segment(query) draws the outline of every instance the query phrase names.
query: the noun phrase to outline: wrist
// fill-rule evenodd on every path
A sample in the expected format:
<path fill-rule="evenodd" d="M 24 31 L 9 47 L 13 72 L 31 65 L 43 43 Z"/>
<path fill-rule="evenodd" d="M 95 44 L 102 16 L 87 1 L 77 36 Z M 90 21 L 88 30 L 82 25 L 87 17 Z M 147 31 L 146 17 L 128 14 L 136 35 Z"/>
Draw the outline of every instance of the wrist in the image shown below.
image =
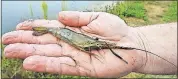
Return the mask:
<path fill-rule="evenodd" d="M 128 35 L 127 35 L 130 40 L 130 43 L 131 45 L 126 46 L 129 47 L 145 50 L 148 51 L 150 51 L 148 44 L 148 42 L 144 34 L 137 28 L 135 28 L 131 27 L 129 30 Z M 134 59 L 136 59 L 135 66 L 133 70 L 135 73 L 135 71 L 139 71 L 140 69 L 144 69 L 145 66 L 147 61 L 147 52 L 138 50 L 135 50 L 135 55 L 137 55 L 133 57 L 137 57 Z"/>
<path fill-rule="evenodd" d="M 137 30 L 140 35 L 140 36 L 143 40 L 144 45 L 140 45 L 141 49 L 144 49 L 143 46 L 145 46 L 145 51 L 146 50 L 150 52 L 150 53 L 142 51 L 138 51 L 137 53 L 143 56 L 139 58 L 142 58 L 143 63 L 138 64 L 134 71 L 134 72 L 154 74 L 171 74 L 176 72 L 176 66 L 173 66 L 177 64 L 176 63 L 175 61 L 177 57 L 176 56 L 177 52 L 175 47 L 174 49 L 175 42 L 177 41 L 172 39 L 175 37 L 176 31 L 170 29 L 175 29 L 169 24 L 167 25 L 163 24 L 161 25 L 152 25 L 152 27 L 138 27 L 133 29 Z M 169 26 L 171 27 L 166 27 Z M 166 69 L 166 73 L 165 71 Z M 173 40 L 170 40 L 171 39 Z M 154 54 L 151 54 L 152 53 Z M 146 55 L 147 54 L 149 55 Z M 141 66 L 142 65 L 144 66 Z M 139 67 L 140 66 L 142 67 Z"/>

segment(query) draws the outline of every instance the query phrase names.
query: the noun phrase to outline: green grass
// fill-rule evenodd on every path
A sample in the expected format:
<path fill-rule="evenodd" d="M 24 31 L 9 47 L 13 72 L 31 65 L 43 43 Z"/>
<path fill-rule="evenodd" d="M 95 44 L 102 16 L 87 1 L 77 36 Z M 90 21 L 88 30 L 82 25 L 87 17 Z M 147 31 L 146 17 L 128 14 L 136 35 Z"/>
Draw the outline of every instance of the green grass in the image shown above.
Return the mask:
<path fill-rule="evenodd" d="M 66 0 L 62 0 L 61 3 L 61 11 L 66 11 L 67 9 Z"/>
<path fill-rule="evenodd" d="M 47 21 L 48 17 L 48 6 L 46 2 L 44 0 L 41 5 L 43 13 L 44 20 L 45 18 Z"/>
<path fill-rule="evenodd" d="M 172 22 L 172 21 L 176 22 L 177 20 L 177 2 L 175 1 L 171 3 L 168 7 L 168 9 L 164 14 L 162 18 L 164 21 L 168 22 Z"/>
<path fill-rule="evenodd" d="M 30 12 L 31 17 L 34 17 L 32 7 L 31 3 L 29 6 Z"/>
<path fill-rule="evenodd" d="M 147 20 L 146 11 L 144 7 L 144 3 L 140 1 L 129 1 L 122 3 L 118 3 L 114 6 L 112 6 L 112 9 L 109 9 L 107 8 L 111 6 L 109 6 L 107 7 L 106 12 L 117 15 L 122 18 L 127 17 L 133 17 L 141 19 Z"/>
<path fill-rule="evenodd" d="M 117 3 L 116 5 L 112 6 L 106 6 L 105 9 L 106 9 L 105 11 L 109 13 L 114 14 L 120 17 L 130 26 L 141 26 L 145 25 L 156 24 L 172 22 L 176 22 L 177 20 L 177 2 L 175 1 L 126 1 L 122 3 Z"/>
<path fill-rule="evenodd" d="M 133 72 L 131 73 L 126 76 L 122 77 L 123 78 L 169 78 L 170 79 L 177 78 L 177 76 L 175 75 L 157 75 L 145 74 L 135 73 Z"/>

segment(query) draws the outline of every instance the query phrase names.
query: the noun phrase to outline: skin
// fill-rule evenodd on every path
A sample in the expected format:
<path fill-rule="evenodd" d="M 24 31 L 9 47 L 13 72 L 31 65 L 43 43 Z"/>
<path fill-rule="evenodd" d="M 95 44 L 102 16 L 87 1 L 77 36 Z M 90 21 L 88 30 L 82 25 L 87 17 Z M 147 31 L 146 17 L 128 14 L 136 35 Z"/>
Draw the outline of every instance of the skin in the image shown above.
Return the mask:
<path fill-rule="evenodd" d="M 87 53 L 78 50 L 66 43 L 60 40 L 49 34 L 42 35 L 37 37 L 32 35 L 33 31 L 31 31 L 33 27 L 41 26 L 50 27 L 65 27 L 87 35 L 97 37 L 101 39 L 108 40 L 113 42 L 120 46 L 137 47 L 135 48 L 145 49 L 154 53 L 168 60 L 177 66 L 177 42 L 176 38 L 177 34 L 177 27 L 176 23 L 165 24 L 161 25 L 154 25 L 142 27 L 133 28 L 128 26 L 123 20 L 116 16 L 111 14 L 100 12 L 85 12 L 67 11 L 59 12 L 59 16 L 58 20 L 42 20 L 26 21 L 18 24 L 16 30 L 16 31 L 9 32 L 3 35 L 2 40 L 2 44 L 10 44 L 4 48 L 5 57 L 10 58 L 19 58 L 24 59 L 23 66 L 24 69 L 33 71 L 38 72 L 42 72 L 55 73 L 69 75 L 85 76 L 94 77 L 103 77 L 107 78 L 120 77 L 124 76 L 132 72 L 146 73 L 153 74 L 162 74 L 160 75 L 169 74 L 177 74 L 177 67 L 175 67 L 169 63 L 166 62 L 158 57 L 142 51 L 137 50 L 133 50 L 113 49 L 115 52 L 128 62 L 128 64 L 125 63 L 114 55 L 113 55 L 109 49 L 107 49 L 96 51 L 91 51 L 91 53 L 97 55 L 97 57 L 91 56 Z"/>

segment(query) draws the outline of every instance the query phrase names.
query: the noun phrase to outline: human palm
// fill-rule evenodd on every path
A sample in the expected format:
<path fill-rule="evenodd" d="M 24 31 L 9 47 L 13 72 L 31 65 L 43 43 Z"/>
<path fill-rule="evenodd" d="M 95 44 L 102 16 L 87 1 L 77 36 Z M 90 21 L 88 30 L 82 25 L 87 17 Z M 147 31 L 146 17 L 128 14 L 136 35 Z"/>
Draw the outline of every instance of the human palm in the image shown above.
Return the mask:
<path fill-rule="evenodd" d="M 94 37 L 98 37 L 99 39 L 108 40 L 115 43 L 119 45 L 123 45 L 136 46 L 135 42 L 132 42 L 133 39 L 130 32 L 131 28 L 127 26 L 123 20 L 116 16 L 107 13 L 99 12 L 98 13 L 94 12 L 73 12 L 68 11 L 64 12 L 59 12 L 59 21 L 55 20 L 42 20 L 26 21 L 21 23 L 17 25 L 17 31 L 10 32 L 3 35 L 3 44 L 11 44 L 6 47 L 4 51 L 6 57 L 11 58 L 21 58 L 25 59 L 23 63 L 23 67 L 28 70 L 40 72 L 46 72 L 62 74 L 71 75 L 87 76 L 96 77 L 118 77 L 126 75 L 131 72 L 136 68 L 135 60 L 139 60 L 138 53 L 133 50 L 127 50 L 115 49 L 114 51 L 129 63 L 127 64 L 114 55 L 109 49 L 96 50 L 92 50 L 91 53 L 83 52 L 73 47 L 61 40 L 49 34 L 47 34 L 40 36 L 32 36 L 33 31 L 31 31 L 32 27 L 44 26 L 45 27 L 63 27 L 71 29 L 77 32 L 85 34 Z"/>

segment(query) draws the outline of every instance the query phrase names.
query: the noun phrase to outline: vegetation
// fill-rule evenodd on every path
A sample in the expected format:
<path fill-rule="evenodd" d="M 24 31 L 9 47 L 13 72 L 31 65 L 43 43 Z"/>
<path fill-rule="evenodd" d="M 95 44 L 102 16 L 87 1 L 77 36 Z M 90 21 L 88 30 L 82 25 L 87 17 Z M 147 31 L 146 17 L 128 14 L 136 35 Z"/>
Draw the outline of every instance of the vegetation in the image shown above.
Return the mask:
<path fill-rule="evenodd" d="M 168 10 L 164 13 L 163 17 L 162 17 L 164 21 L 168 22 L 177 21 L 177 2 L 172 2 L 172 3 L 168 5 Z"/>
<path fill-rule="evenodd" d="M 32 6 L 30 3 L 29 7 L 30 9 L 30 13 L 31 17 L 33 17 L 33 13 Z"/>
<path fill-rule="evenodd" d="M 46 2 L 44 1 L 43 1 L 41 6 L 43 11 L 43 12 L 44 17 L 43 15 L 44 19 L 47 19 L 48 17 L 48 6 Z"/>
<path fill-rule="evenodd" d="M 127 1 L 129 2 L 120 3 L 118 2 L 114 7 L 113 5 L 112 9 L 109 9 L 107 8 L 106 12 L 111 13 L 117 15 L 122 18 L 127 17 L 135 17 L 141 19 L 147 20 L 146 11 L 144 7 L 144 3 L 141 1 L 137 1 L 133 2 Z"/>
<path fill-rule="evenodd" d="M 112 6 L 106 6 L 105 9 L 106 12 L 117 15 L 123 19 L 129 26 L 140 26 L 154 24 L 164 23 L 171 22 L 176 22 L 177 20 L 177 1 L 126 1 L 126 2 L 119 3 L 121 2 L 116 3 L 116 5 Z"/>
<path fill-rule="evenodd" d="M 61 11 L 66 11 L 67 9 L 66 0 L 62 0 L 61 5 Z"/>
<path fill-rule="evenodd" d="M 177 2 L 175 1 L 143 1 L 127 1 L 123 3 L 117 3 L 116 5 L 110 6 L 106 6 L 105 9 L 106 12 L 114 14 L 120 17 L 125 20 L 128 25 L 133 26 L 139 26 L 151 24 L 165 23 L 172 22 L 176 22 L 177 20 Z M 2 67 L 1 65 L 2 73 L 2 77 L 5 78 L 23 77 L 30 78 L 78 78 L 76 79 L 83 78 L 89 78 L 87 77 L 72 76 L 60 75 L 54 74 L 40 73 L 29 71 L 24 70 L 21 68 L 23 60 L 19 59 L 8 59 L 4 57 L 3 52 L 2 55 Z M 177 78 L 176 75 L 152 75 L 144 74 L 132 73 L 128 75 L 123 77 L 124 78 Z M 42 7 L 44 18 L 45 19 L 47 19 L 48 15 L 47 14 L 48 8 L 47 3 L 43 2 L 42 3 Z M 64 0 L 62 7 L 61 5 L 62 10 L 66 10 L 66 7 L 65 2 Z M 33 16 L 33 12 L 30 4 L 30 10 L 31 16 Z M 3 51 L 3 47 L 5 46 L 1 46 Z"/>

